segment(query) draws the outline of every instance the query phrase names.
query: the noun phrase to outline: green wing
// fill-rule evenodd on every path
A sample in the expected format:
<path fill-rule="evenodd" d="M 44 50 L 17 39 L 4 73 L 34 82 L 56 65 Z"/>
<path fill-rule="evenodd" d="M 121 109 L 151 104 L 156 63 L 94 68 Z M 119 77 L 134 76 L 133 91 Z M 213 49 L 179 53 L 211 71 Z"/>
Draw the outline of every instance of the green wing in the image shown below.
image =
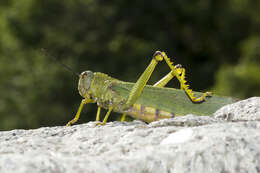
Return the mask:
<path fill-rule="evenodd" d="M 189 114 L 202 115 L 206 115 L 210 116 L 211 115 L 220 108 L 225 105 L 233 103 L 235 100 L 229 97 L 214 96 L 206 98 L 205 102 L 197 103 L 193 103 L 188 97 L 184 91 L 179 89 L 169 88 L 154 87 L 150 85 L 146 85 L 142 93 L 135 103 L 156 108 L 162 110 L 173 113 L 178 116 Z M 123 98 L 127 99 L 129 93 L 134 84 L 135 83 L 123 82 L 116 82 L 112 84 L 112 90 L 113 90 L 120 94 Z M 194 92 L 196 96 L 200 96 L 203 94 L 200 92 Z"/>

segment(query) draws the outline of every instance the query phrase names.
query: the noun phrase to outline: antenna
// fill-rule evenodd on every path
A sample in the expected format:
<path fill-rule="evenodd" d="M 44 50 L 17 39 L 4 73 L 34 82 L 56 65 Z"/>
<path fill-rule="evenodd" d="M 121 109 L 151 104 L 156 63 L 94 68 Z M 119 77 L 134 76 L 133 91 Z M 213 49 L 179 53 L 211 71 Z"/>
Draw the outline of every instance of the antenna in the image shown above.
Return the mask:
<path fill-rule="evenodd" d="M 41 51 L 45 56 L 50 57 L 57 62 L 66 69 L 74 74 L 78 76 L 80 76 L 80 74 L 72 69 L 72 68 L 63 63 L 62 61 L 57 58 L 53 56 L 48 53 L 47 52 L 43 47 L 41 50 Z"/>

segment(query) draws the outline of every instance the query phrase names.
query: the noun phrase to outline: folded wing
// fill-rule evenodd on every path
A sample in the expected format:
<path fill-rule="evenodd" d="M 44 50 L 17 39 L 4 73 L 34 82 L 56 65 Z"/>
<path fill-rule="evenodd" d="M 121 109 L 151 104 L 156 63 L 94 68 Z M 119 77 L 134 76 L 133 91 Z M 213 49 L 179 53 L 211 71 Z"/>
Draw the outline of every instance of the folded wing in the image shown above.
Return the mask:
<path fill-rule="evenodd" d="M 186 115 L 186 114 L 205 115 L 209 116 L 211 115 L 220 108 L 225 105 L 233 103 L 235 101 L 232 97 L 212 96 L 207 98 L 204 102 L 198 103 L 194 103 L 191 101 L 183 90 L 171 88 L 164 87 L 164 88 L 159 87 L 155 87 L 148 85 L 146 85 L 142 93 L 135 103 L 156 108 L 162 110 L 173 113 L 177 116 Z M 119 94 L 126 99 L 130 91 L 134 84 L 127 82 L 114 82 L 111 89 L 115 91 Z M 204 93 L 198 92 L 194 92 L 196 96 L 200 96 Z"/>

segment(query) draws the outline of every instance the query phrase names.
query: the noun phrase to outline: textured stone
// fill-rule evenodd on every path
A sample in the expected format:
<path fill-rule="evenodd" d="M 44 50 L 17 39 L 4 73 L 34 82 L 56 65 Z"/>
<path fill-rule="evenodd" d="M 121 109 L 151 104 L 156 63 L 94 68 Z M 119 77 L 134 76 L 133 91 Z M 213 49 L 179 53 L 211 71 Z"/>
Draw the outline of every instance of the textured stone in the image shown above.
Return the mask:
<path fill-rule="evenodd" d="M 253 97 L 251 98 L 237 102 L 233 104 L 227 105 L 218 110 L 214 115 L 215 118 L 230 121 L 239 121 L 258 120 L 259 122 L 260 118 L 260 97 Z"/>
<path fill-rule="evenodd" d="M 41 128 L 33 130 L 15 130 L 7 132 L 1 132 L 0 145 L 0 172 L 130 172 L 208 172 L 247 172 L 256 173 L 260 171 L 260 122 L 217 123 L 195 127 L 181 127 L 171 126 L 151 127 L 140 121 L 135 121 L 128 123 L 111 122 L 104 126 L 95 127 L 93 122 L 85 124 L 68 127 L 63 127 Z"/>
<path fill-rule="evenodd" d="M 224 107 L 215 113 L 216 118 L 190 115 L 163 120 L 147 124 L 141 121 L 125 122 L 112 122 L 108 123 L 104 126 L 95 126 L 95 122 L 91 122 L 70 127 L 44 127 L 32 130 L 16 130 L 0 132 L 0 172 L 7 173 L 12 172 L 23 173 L 32 172 L 36 173 L 41 172 L 59 173 L 70 172 L 111 172 L 119 173 L 123 172 L 128 173 L 159 172 L 188 173 L 193 172 L 206 173 L 210 172 L 233 173 L 260 173 L 260 121 L 257 121 L 259 116 L 259 98 L 252 98 Z M 226 117 L 230 120 L 235 122 L 225 121 Z"/>

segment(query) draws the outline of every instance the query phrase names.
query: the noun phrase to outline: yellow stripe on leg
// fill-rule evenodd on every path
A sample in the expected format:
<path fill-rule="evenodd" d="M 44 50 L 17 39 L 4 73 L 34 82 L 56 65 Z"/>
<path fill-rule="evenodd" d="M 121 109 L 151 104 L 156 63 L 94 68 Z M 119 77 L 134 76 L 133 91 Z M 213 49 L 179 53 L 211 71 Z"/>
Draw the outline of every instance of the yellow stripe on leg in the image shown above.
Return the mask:
<path fill-rule="evenodd" d="M 170 73 L 169 73 L 156 83 L 152 86 L 160 87 L 164 87 L 174 76 L 174 73 L 173 75 L 171 71 Z"/>
<path fill-rule="evenodd" d="M 106 114 L 105 118 L 104 118 L 103 122 L 99 122 L 95 124 L 97 125 L 105 125 L 110 114 L 113 109 L 113 107 L 110 107 L 107 113 Z"/>
<path fill-rule="evenodd" d="M 210 92 L 207 92 L 203 93 L 204 94 L 200 97 L 195 97 L 191 100 L 194 102 L 198 102 L 197 103 L 204 101 L 206 97 L 209 97 L 213 94 Z"/>
<path fill-rule="evenodd" d="M 164 53 L 166 52 L 161 52 L 161 54 L 168 65 L 172 71 L 172 72 L 176 77 L 179 81 L 181 86 L 181 90 L 182 88 L 187 94 L 193 103 L 194 102 L 200 102 L 204 101 L 206 97 L 211 95 L 211 93 L 209 92 L 204 93 L 201 97 L 195 97 L 193 92 L 190 88 L 189 90 L 189 85 L 186 84 L 187 81 L 185 79 L 185 70 L 186 69 L 182 68 L 182 72 L 180 76 L 179 70 L 178 72 L 173 65 L 173 62 L 171 62 L 170 58 L 168 58 L 166 54 Z"/>
<path fill-rule="evenodd" d="M 100 114 L 101 108 L 102 107 L 98 106 L 96 117 L 96 121 L 99 121 L 100 119 Z"/>
<path fill-rule="evenodd" d="M 80 114 L 84 105 L 85 104 L 90 103 L 93 101 L 90 99 L 83 99 L 81 102 L 80 107 L 79 107 L 77 112 L 74 118 L 75 119 L 73 119 L 66 124 L 66 126 L 70 126 L 74 123 L 77 122 L 80 116 Z"/>
<path fill-rule="evenodd" d="M 153 58 L 150 63 L 142 74 L 132 88 L 129 94 L 125 104 L 122 107 L 123 110 L 130 107 L 131 106 L 135 103 L 137 99 L 141 94 L 145 86 L 150 78 L 150 77 L 159 61 L 162 61 L 163 59 L 163 57 L 161 56 L 159 51 L 157 51 L 153 56 Z"/>
<path fill-rule="evenodd" d="M 169 73 L 160 80 L 153 85 L 153 86 L 160 87 L 165 87 L 163 86 L 167 85 L 168 82 L 175 77 L 175 75 L 171 70 Z M 175 66 L 175 69 L 178 74 L 181 74 L 182 73 L 182 69 L 180 64 L 179 64 Z"/>
<path fill-rule="evenodd" d="M 122 116 L 120 121 L 123 122 L 125 121 L 126 116 L 125 112 Z"/>

